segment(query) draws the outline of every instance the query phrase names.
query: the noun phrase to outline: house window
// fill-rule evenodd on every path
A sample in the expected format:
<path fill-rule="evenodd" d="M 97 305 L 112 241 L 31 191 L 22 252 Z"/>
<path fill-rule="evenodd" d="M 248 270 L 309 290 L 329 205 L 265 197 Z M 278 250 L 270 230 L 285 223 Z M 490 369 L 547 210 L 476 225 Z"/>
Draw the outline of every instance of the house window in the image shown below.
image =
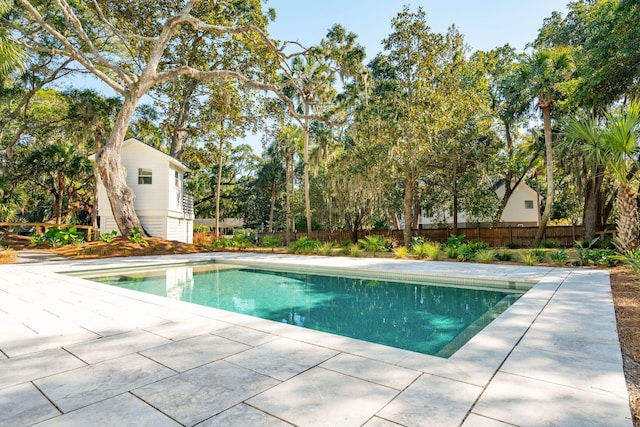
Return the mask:
<path fill-rule="evenodd" d="M 174 171 L 174 180 L 175 186 L 176 188 L 180 188 L 180 174 L 178 171 Z"/>
<path fill-rule="evenodd" d="M 138 171 L 138 184 L 152 184 L 152 171 L 151 169 L 147 169 L 139 168 Z"/>
<path fill-rule="evenodd" d="M 533 200 L 526 200 L 524 201 L 525 207 L 525 209 L 533 209 L 534 207 L 534 205 Z"/>

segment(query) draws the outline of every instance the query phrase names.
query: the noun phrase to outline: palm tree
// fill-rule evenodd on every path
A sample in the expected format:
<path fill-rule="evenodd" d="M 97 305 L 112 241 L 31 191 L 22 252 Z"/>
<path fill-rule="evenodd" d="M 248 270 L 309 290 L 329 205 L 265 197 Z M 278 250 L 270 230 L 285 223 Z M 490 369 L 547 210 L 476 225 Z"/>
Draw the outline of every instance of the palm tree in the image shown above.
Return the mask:
<path fill-rule="evenodd" d="M 290 233 L 293 228 L 293 222 L 291 214 L 291 194 L 293 190 L 293 185 L 294 177 L 293 168 L 295 155 L 299 152 L 299 148 L 303 139 L 303 131 L 300 127 L 293 125 L 289 125 L 283 127 L 275 141 L 275 145 L 271 150 L 284 160 L 285 164 L 285 220 L 286 224 L 285 231 L 285 242 L 287 245 L 291 243 Z"/>
<path fill-rule="evenodd" d="M 23 67 L 24 64 L 25 52 L 14 43 L 10 34 L 6 27 L 0 27 L 0 77 L 6 77 L 14 71 Z M 11 9 L 11 3 L 6 0 L 0 0 L 0 15 L 3 15 Z"/>
<path fill-rule="evenodd" d="M 309 177 L 309 151 L 310 121 L 312 113 L 317 114 L 321 113 L 322 106 L 335 95 L 335 89 L 333 88 L 334 78 L 332 71 L 326 64 L 312 56 L 296 57 L 293 61 L 291 67 L 291 80 L 287 83 L 295 89 L 291 91 L 292 98 L 298 102 L 298 113 L 302 114 L 301 121 L 304 133 L 303 163 L 304 173 L 305 210 L 308 234 L 312 232 L 311 221 L 310 190 Z"/>
<path fill-rule="evenodd" d="M 537 99 L 537 107 L 542 111 L 546 156 L 547 192 L 545 203 L 545 208 L 535 240 L 536 244 L 540 243 L 544 235 L 548 221 L 550 217 L 555 194 L 553 166 L 552 141 L 551 111 L 559 100 L 564 96 L 566 91 L 564 86 L 571 78 L 575 69 L 571 47 L 556 47 L 555 48 L 536 51 L 530 59 L 523 65 L 523 77 L 530 82 L 532 93 Z"/>
<path fill-rule="evenodd" d="M 619 185 L 616 201 L 617 219 L 617 230 L 616 245 L 620 251 L 627 251 L 635 248 L 638 244 L 638 217 L 637 196 L 629 181 L 629 169 L 640 151 L 638 144 L 640 140 L 640 100 L 636 99 L 629 104 L 628 108 L 617 114 L 608 113 L 606 116 L 607 126 L 605 137 L 606 146 L 609 152 L 608 163 L 614 173 Z"/>
<path fill-rule="evenodd" d="M 604 127 L 599 123 L 595 116 L 591 116 L 584 119 L 571 119 L 565 127 L 565 133 L 568 139 L 563 142 L 562 147 L 567 156 L 576 156 L 581 163 L 579 175 L 584 174 L 586 179 L 583 217 L 584 241 L 590 241 L 595 238 L 598 221 L 598 200 L 601 187 L 604 180 L 606 166 L 609 153 L 606 142 Z"/>

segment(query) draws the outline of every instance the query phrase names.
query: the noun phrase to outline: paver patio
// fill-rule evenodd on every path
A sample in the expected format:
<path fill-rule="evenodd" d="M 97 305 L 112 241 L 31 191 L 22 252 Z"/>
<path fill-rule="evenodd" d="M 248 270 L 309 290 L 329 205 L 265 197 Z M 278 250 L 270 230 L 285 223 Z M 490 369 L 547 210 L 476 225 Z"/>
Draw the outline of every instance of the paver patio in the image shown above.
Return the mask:
<path fill-rule="evenodd" d="M 118 426 L 238 425 L 247 426 L 394 426 L 498 426 L 502 425 L 625 426 L 632 425 L 607 271 L 380 259 L 280 256 L 253 254 L 199 254 L 195 255 L 0 265 L 0 426 L 70 426 L 85 425 Z M 537 285 L 448 359 L 425 355 L 86 281 L 56 272 L 211 260 L 229 259 L 313 267 L 327 267 L 537 281 Z"/>

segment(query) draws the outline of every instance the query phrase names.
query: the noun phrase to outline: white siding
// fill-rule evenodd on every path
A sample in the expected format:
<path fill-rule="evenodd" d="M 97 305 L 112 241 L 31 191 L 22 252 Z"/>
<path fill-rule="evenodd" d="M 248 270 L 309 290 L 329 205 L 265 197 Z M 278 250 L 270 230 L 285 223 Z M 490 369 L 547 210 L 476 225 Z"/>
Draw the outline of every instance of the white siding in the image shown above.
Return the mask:
<path fill-rule="evenodd" d="M 501 217 L 501 222 L 516 224 L 530 225 L 531 224 L 538 225 L 538 210 L 536 209 L 538 206 L 537 193 L 525 184 L 521 183 L 512 194 L 505 208 Z M 500 200 L 504 194 L 504 186 L 501 186 L 496 192 Z M 533 205 L 533 209 L 527 209 L 525 206 L 525 201 L 532 201 Z"/>
<path fill-rule="evenodd" d="M 134 139 L 125 141 L 122 147 L 121 158 L 122 164 L 126 170 L 126 182 L 135 194 L 134 207 L 145 231 L 151 236 L 171 240 L 192 243 L 193 225 L 192 218 L 185 219 L 183 211 L 183 178 L 186 167 L 174 159 L 163 153 Z M 117 229 L 104 186 L 98 185 L 98 214 L 101 219 L 101 232 L 109 232 Z M 138 169 L 148 169 L 152 171 L 152 184 L 138 184 Z M 179 175 L 177 186 L 175 175 L 177 171 Z"/>
<path fill-rule="evenodd" d="M 193 221 L 179 218 L 167 218 L 167 240 L 174 240 L 183 242 L 188 243 L 192 243 L 193 231 Z"/>

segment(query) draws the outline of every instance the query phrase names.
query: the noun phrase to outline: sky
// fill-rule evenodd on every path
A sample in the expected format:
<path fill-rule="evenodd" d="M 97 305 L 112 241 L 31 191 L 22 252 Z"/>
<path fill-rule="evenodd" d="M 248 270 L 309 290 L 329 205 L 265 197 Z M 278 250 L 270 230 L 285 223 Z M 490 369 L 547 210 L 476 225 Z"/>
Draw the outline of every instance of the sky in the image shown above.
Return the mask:
<path fill-rule="evenodd" d="M 490 50 L 508 43 L 519 51 L 524 51 L 527 44 L 534 41 L 545 18 L 550 17 L 553 11 L 558 11 L 565 15 L 567 0 L 423 0 L 410 2 L 401 0 L 268 0 L 265 8 L 274 8 L 276 12 L 276 20 L 269 25 L 269 32 L 272 37 L 282 41 L 296 41 L 306 46 L 316 44 L 326 35 L 329 28 L 336 24 L 340 24 L 348 30 L 358 35 L 358 42 L 365 47 L 368 61 L 383 50 L 381 41 L 391 33 L 391 21 L 407 4 L 413 12 L 420 6 L 425 11 L 428 24 L 434 32 L 445 33 L 452 24 L 456 25 L 471 50 Z M 249 143 L 257 154 L 261 153 L 262 148 L 259 136 L 250 136 L 235 143 Z"/>
<path fill-rule="evenodd" d="M 473 50 L 489 50 L 507 43 L 519 50 L 524 50 L 526 44 L 534 40 L 544 20 L 555 10 L 565 13 L 568 0 L 426 0 L 412 2 L 403 0 L 268 0 L 265 6 L 276 9 L 276 21 L 270 25 L 270 35 L 281 40 L 295 40 L 305 44 L 314 44 L 319 42 L 333 24 L 337 23 L 358 35 L 358 41 L 366 48 L 368 58 L 372 58 L 382 50 L 381 41 L 391 33 L 391 21 L 407 4 L 413 12 L 420 6 L 425 11 L 428 24 L 434 32 L 445 33 L 450 25 L 455 24 Z"/>

